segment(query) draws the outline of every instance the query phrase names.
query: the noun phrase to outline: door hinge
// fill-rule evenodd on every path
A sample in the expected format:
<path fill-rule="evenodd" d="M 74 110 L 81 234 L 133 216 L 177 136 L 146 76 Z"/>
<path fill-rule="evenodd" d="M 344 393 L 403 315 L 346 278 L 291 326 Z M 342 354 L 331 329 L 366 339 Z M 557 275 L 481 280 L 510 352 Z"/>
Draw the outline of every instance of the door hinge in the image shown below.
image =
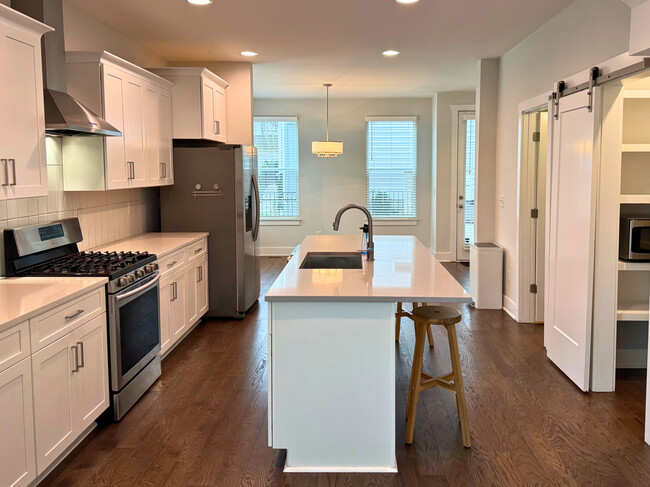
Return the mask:
<path fill-rule="evenodd" d="M 532 141 L 535 142 L 540 142 L 541 138 L 541 133 L 538 131 L 534 132 L 533 131 L 532 137 Z"/>
<path fill-rule="evenodd" d="M 538 218 L 539 214 L 539 213 L 538 209 L 534 208 L 536 209 L 531 209 L 531 218 L 536 219 Z"/>
<path fill-rule="evenodd" d="M 537 284 L 531 284 L 530 287 L 530 293 L 535 294 L 537 294 L 538 290 L 537 289 Z"/>

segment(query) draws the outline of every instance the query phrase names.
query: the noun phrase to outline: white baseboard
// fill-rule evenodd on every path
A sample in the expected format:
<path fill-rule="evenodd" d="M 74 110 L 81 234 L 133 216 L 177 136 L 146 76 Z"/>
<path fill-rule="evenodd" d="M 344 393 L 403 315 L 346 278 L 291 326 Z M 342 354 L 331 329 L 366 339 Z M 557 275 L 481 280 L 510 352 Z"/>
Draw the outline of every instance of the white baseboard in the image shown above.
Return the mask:
<path fill-rule="evenodd" d="M 639 369 L 643 369 L 647 367 L 647 349 L 618 349 L 616 352 L 616 368 Z"/>
<path fill-rule="evenodd" d="M 435 252 L 435 256 L 438 261 L 443 262 L 451 262 L 453 261 L 451 252 Z"/>
<path fill-rule="evenodd" d="M 285 257 L 290 255 L 293 250 L 294 250 L 295 246 L 293 247 L 260 247 L 258 255 L 264 257 Z"/>
<path fill-rule="evenodd" d="M 518 314 L 517 305 L 512 299 L 505 295 L 503 297 L 503 309 L 510 317 L 516 321 L 518 321 Z"/>

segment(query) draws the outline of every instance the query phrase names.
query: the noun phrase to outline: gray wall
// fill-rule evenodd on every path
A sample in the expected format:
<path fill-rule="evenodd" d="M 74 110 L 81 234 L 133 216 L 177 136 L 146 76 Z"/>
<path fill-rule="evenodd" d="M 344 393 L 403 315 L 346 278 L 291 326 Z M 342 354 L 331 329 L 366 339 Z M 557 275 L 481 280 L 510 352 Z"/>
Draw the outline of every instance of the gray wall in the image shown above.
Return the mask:
<path fill-rule="evenodd" d="M 417 236 L 424 245 L 430 246 L 431 204 L 431 164 L 432 104 L 430 98 L 418 99 L 330 99 L 330 139 L 344 141 L 344 154 L 334 159 L 320 159 L 311 153 L 311 143 L 315 140 L 323 140 L 325 136 L 325 100 L 324 99 L 255 99 L 253 111 L 255 116 L 298 116 L 300 171 L 300 214 L 302 221 L 299 226 L 263 226 L 260 235 L 260 246 L 264 254 L 285 254 L 302 241 L 305 236 L 320 231 L 324 234 L 332 234 L 332 222 L 338 209 L 348 203 L 366 204 L 365 187 L 366 144 L 365 116 L 414 115 L 418 117 L 418 224 L 414 226 L 377 226 L 376 234 L 409 234 Z M 363 214 L 347 213 L 342 221 L 340 233 L 360 233 L 358 228 L 363 222 Z"/>

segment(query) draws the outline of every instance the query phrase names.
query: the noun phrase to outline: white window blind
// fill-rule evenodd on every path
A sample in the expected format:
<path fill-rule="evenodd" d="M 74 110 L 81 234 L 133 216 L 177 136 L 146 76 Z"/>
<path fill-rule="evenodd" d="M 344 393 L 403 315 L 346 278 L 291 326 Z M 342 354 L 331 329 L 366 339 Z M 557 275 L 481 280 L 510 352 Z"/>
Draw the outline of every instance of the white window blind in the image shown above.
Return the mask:
<path fill-rule="evenodd" d="M 258 152 L 258 175 L 261 209 L 260 214 L 261 218 L 268 219 L 297 218 L 299 214 L 299 168 L 298 145 L 298 126 L 297 117 L 254 117 L 254 143 Z"/>
<path fill-rule="evenodd" d="M 417 208 L 416 180 L 417 172 L 417 117 L 367 117 L 367 165 L 366 172 L 367 194 L 367 206 L 373 217 L 378 218 L 417 218 Z"/>

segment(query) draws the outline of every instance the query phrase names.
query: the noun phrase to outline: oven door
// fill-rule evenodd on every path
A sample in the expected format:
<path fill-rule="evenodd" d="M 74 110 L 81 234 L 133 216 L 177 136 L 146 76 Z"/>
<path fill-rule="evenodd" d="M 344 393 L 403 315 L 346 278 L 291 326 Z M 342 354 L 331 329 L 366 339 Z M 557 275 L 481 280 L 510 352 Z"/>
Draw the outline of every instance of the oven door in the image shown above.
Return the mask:
<path fill-rule="evenodd" d="M 108 296 L 111 387 L 114 392 L 118 392 L 150 362 L 160 351 L 159 279 L 160 275 L 155 273 L 116 294 L 112 294 Z"/>
<path fill-rule="evenodd" d="M 629 241 L 630 259 L 635 260 L 650 260 L 650 220 L 634 219 L 630 223 L 630 232 Z"/>

